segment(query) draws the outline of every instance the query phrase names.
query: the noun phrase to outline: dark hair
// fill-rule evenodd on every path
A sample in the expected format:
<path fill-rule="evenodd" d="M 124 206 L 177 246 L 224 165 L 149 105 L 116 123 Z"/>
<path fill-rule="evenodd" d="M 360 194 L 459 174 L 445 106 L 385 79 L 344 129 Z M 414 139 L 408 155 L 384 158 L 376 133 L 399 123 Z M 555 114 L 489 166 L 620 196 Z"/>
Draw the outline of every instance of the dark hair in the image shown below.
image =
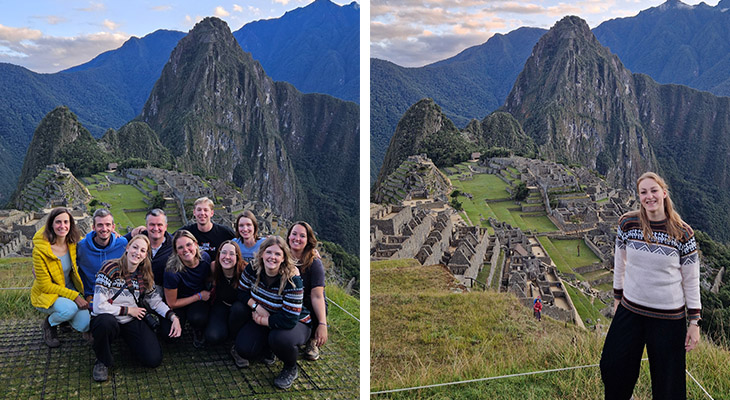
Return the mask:
<path fill-rule="evenodd" d="M 66 245 L 76 243 L 80 240 L 80 234 L 76 226 L 75 220 L 68 209 L 64 207 L 56 207 L 49 214 L 45 225 L 44 234 L 45 239 L 52 244 L 56 243 L 57 236 L 53 228 L 53 222 L 59 215 L 65 213 L 69 215 L 69 231 L 65 238 Z"/>
<path fill-rule="evenodd" d="M 239 279 L 245 268 L 247 263 L 243 258 L 241 254 L 239 246 L 231 240 L 227 240 L 219 244 L 215 260 L 216 264 L 216 268 L 214 272 L 213 278 L 215 283 L 217 283 L 222 275 L 222 268 L 220 262 L 220 253 L 224 245 L 231 244 L 235 248 L 236 258 L 236 262 L 234 272 L 235 281 L 233 285 L 234 288 L 238 288 Z"/>
<path fill-rule="evenodd" d="M 110 211 L 104 208 L 99 208 L 93 213 L 92 220 L 92 225 L 96 225 L 96 218 L 104 218 L 111 215 Z"/>
<path fill-rule="evenodd" d="M 300 269 L 300 272 L 303 273 L 310 267 L 314 260 L 314 256 L 313 251 L 317 244 L 318 243 L 313 230 L 311 226 L 306 222 L 302 221 L 298 221 L 292 225 L 289 229 L 287 233 L 287 244 L 292 231 L 297 224 L 305 228 L 307 235 L 307 243 L 303 249 L 301 259 L 298 260 L 297 265 Z"/>
<path fill-rule="evenodd" d="M 238 216 L 235 222 L 234 229 L 237 238 L 241 239 L 243 241 L 238 228 L 238 224 L 241 218 L 247 218 L 251 220 L 254 227 L 254 231 L 253 236 L 254 240 L 259 240 L 259 226 L 255 214 L 248 210 L 246 210 Z"/>

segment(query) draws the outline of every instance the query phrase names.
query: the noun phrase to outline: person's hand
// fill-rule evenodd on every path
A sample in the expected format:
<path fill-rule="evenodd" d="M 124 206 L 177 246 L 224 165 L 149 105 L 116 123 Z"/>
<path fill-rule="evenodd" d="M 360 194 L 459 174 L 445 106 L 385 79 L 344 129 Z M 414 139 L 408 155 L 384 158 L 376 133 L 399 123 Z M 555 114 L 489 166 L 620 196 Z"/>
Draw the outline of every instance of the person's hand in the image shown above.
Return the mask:
<path fill-rule="evenodd" d="M 204 290 L 200 292 L 200 294 L 203 302 L 204 301 L 208 301 L 210 297 L 211 293 L 210 291 Z"/>
<path fill-rule="evenodd" d="M 685 342 L 685 348 L 686 352 L 689 352 L 696 348 L 697 344 L 699 343 L 700 335 L 700 330 L 698 325 L 690 324 L 688 328 L 686 337 Z"/>
<path fill-rule="evenodd" d="M 182 330 L 179 319 L 177 316 L 173 316 L 172 319 L 172 323 L 170 331 L 168 336 L 171 337 L 180 337 Z"/>
<path fill-rule="evenodd" d="M 620 305 L 620 300 L 618 299 L 614 299 L 613 312 L 614 316 L 615 316 L 619 303 Z"/>
<path fill-rule="evenodd" d="M 144 226 L 138 226 L 134 228 L 133 228 L 131 232 L 131 237 L 141 234 L 142 231 L 146 229 L 146 227 Z"/>
<path fill-rule="evenodd" d="M 127 310 L 127 315 L 131 316 L 136 319 L 140 320 L 144 317 L 146 313 L 146 309 L 145 308 L 135 307 L 129 307 Z"/>
<path fill-rule="evenodd" d="M 89 303 L 84 299 L 82 295 L 78 295 L 74 300 L 79 309 L 84 310 L 85 310 L 89 308 Z"/>
<path fill-rule="evenodd" d="M 317 346 L 320 347 L 324 345 L 327 342 L 328 338 L 328 332 L 327 325 L 325 324 L 319 324 L 315 331 L 314 339 Z"/>
<path fill-rule="evenodd" d="M 269 318 L 268 316 L 262 316 L 259 314 L 255 313 L 252 315 L 254 322 L 259 325 L 268 327 L 269 326 L 268 322 Z"/>
<path fill-rule="evenodd" d="M 268 318 L 270 315 L 270 313 L 263 307 L 262 307 L 260 303 L 259 305 L 254 312 L 254 314 L 258 314 L 259 316 Z"/>

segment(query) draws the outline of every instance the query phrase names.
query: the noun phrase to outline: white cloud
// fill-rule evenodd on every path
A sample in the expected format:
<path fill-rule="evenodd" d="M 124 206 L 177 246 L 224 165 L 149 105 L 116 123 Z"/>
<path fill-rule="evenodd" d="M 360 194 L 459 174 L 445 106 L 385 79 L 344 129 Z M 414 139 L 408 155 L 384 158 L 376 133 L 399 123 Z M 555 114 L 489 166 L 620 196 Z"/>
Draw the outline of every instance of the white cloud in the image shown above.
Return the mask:
<path fill-rule="evenodd" d="M 243 8 L 239 5 L 237 4 L 233 4 L 233 11 L 238 12 L 243 12 Z"/>
<path fill-rule="evenodd" d="M 150 7 L 151 10 L 161 12 L 168 11 L 172 10 L 173 7 L 170 5 L 158 5 L 160 6 L 156 6 Z"/>
<path fill-rule="evenodd" d="M 89 2 L 89 6 L 84 8 L 76 8 L 77 11 L 90 12 L 95 12 L 104 11 L 106 8 L 104 4 L 99 2 L 95 2 L 91 1 L 93 2 Z"/>
<path fill-rule="evenodd" d="M 43 18 L 46 22 L 47 24 L 52 25 L 56 25 L 60 23 L 66 22 L 67 20 L 66 18 L 59 16 L 55 16 L 51 15 Z"/>
<path fill-rule="evenodd" d="M 107 19 L 106 18 L 103 22 L 103 24 L 107 29 L 112 31 L 117 30 L 117 29 L 119 26 L 120 25 L 116 23 Z"/>
<path fill-rule="evenodd" d="M 278 3 L 284 5 L 284 6 L 288 5 L 289 1 L 290 0 L 274 0 L 274 3 Z"/>
<path fill-rule="evenodd" d="M 40 32 L 24 28 L 10 28 L 0 25 L 0 62 L 6 62 L 21 65 L 33 71 L 41 73 L 51 73 L 78 65 L 88 61 L 105 51 L 111 50 L 119 47 L 128 39 L 130 35 L 103 32 L 73 37 L 61 37 L 43 36 Z"/>
<path fill-rule="evenodd" d="M 231 14 L 227 11 L 221 6 L 217 6 L 216 8 L 215 6 L 214 14 L 215 16 L 221 18 L 226 17 L 230 15 Z"/>

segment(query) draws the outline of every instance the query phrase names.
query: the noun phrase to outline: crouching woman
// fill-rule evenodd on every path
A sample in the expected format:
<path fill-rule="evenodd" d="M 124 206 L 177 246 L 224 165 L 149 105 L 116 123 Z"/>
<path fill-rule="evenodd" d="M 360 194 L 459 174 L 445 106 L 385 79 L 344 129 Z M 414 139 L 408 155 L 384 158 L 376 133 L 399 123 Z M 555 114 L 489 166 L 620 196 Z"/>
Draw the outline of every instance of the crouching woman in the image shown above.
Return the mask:
<path fill-rule="evenodd" d="M 243 313 L 244 323 L 236 338 L 235 349 L 245 360 L 262 359 L 272 352 L 284 363 L 283 369 L 274 381 L 275 386 L 282 389 L 288 389 L 298 376 L 297 361 L 298 347 L 306 342 L 311 333 L 309 312 L 303 305 L 303 284 L 295 266 L 288 246 L 282 237 L 270 236 L 262 243 L 256 257 L 255 262 L 246 266 L 239 282 L 238 304 L 246 305 L 247 312 Z"/>
<path fill-rule="evenodd" d="M 144 366 L 153 368 L 159 365 L 162 359 L 161 347 L 155 333 L 149 323 L 145 320 L 146 310 L 142 305 L 144 301 L 158 314 L 172 321 L 168 336 L 173 337 L 181 336 L 181 328 L 179 319 L 163 301 L 158 292 L 154 290 L 154 281 L 149 254 L 150 243 L 146 236 L 138 235 L 130 240 L 121 258 L 110 260 L 103 265 L 96 277 L 91 327 L 94 340 L 93 347 L 97 359 L 92 372 L 94 380 L 99 382 L 108 380 L 108 370 L 113 364 L 111 344 L 120 334 L 128 346 L 129 350 Z"/>

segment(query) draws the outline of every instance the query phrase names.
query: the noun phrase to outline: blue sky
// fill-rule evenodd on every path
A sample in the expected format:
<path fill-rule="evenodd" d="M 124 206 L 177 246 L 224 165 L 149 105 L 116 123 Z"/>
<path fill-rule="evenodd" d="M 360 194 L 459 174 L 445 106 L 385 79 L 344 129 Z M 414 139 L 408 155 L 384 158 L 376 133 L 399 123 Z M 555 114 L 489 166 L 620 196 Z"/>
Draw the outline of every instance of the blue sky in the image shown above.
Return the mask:
<path fill-rule="evenodd" d="M 208 16 L 217 16 L 226 21 L 233 32 L 240 29 L 245 23 L 256 20 L 281 17 L 286 11 L 309 5 L 313 0 L 248 0 L 226 1 L 191 0 L 180 1 L 100 0 L 24 0 L 0 0 L 0 61 L 23 66 L 36 72 L 56 72 L 88 61 L 102 52 L 117 48 L 132 36 L 142 37 L 159 29 L 167 29 L 187 32 L 201 19 Z M 330 0 L 340 5 L 349 4 L 352 0 Z"/>
<path fill-rule="evenodd" d="M 370 56 L 391 61 L 401 66 L 414 67 L 421 66 L 453 56 L 466 48 L 486 42 L 494 33 L 507 33 L 523 26 L 538 27 L 548 29 L 565 15 L 577 15 L 586 20 L 592 29 L 608 19 L 637 15 L 639 11 L 661 5 L 665 0 L 566 0 L 562 1 L 550 0 L 371 0 Z M 700 4 L 698 0 L 684 0 L 685 4 L 691 5 Z M 716 6 L 719 0 L 708 0 L 706 4 Z"/>

